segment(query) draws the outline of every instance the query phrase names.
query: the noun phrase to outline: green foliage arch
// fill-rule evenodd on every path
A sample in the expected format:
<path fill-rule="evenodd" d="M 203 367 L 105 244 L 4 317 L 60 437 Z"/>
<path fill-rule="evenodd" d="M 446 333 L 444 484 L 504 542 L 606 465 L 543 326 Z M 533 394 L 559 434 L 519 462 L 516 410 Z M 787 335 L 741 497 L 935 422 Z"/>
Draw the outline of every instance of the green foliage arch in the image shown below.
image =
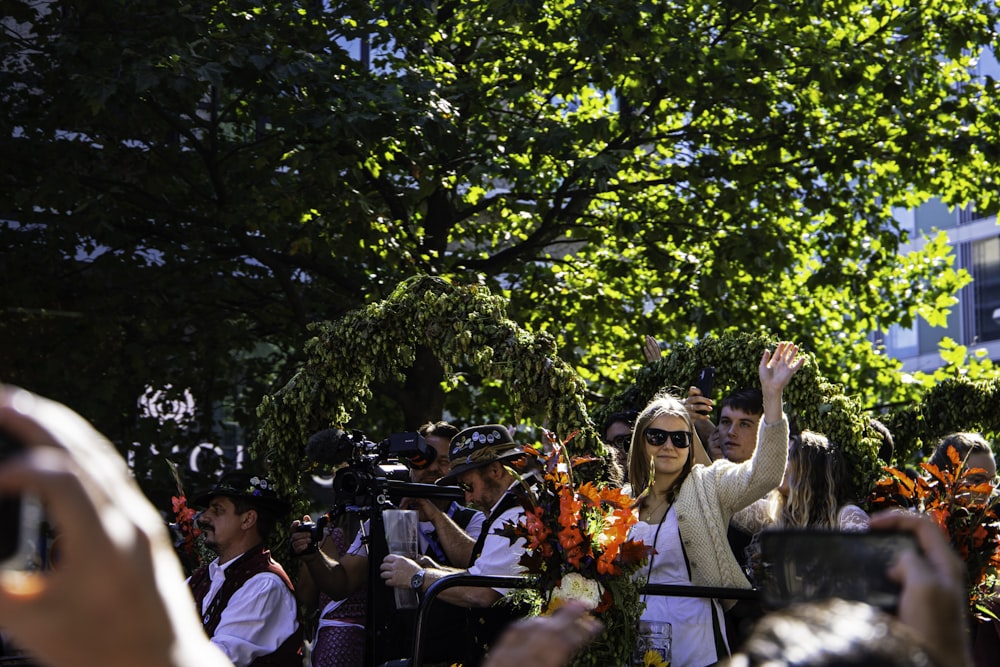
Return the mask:
<path fill-rule="evenodd" d="M 599 425 L 614 411 L 640 409 L 657 393 L 666 389 L 680 397 L 684 396 L 700 368 L 713 365 L 716 369 L 713 397 L 717 401 L 733 391 L 751 387 L 759 387 L 759 361 L 765 349 L 772 349 L 778 340 L 769 336 L 753 333 L 725 333 L 705 337 L 697 342 L 671 345 L 660 360 L 642 367 L 637 373 L 634 384 L 611 399 L 607 405 L 595 411 L 594 418 Z M 791 422 L 799 428 L 813 430 L 824 434 L 842 447 L 848 465 L 851 469 L 855 495 L 863 498 L 880 475 L 881 465 L 878 459 L 879 437 L 859 400 L 845 394 L 842 386 L 831 382 L 819 373 L 815 360 L 806 350 L 807 362 L 793 378 L 784 393 L 785 409 Z"/>
<path fill-rule="evenodd" d="M 418 276 L 402 282 L 387 298 L 337 319 L 312 325 L 316 335 L 305 346 L 306 361 L 292 379 L 276 393 L 264 397 L 259 407 L 260 429 L 251 449 L 255 457 L 269 459 L 273 477 L 286 488 L 297 488 L 300 480 L 305 443 L 310 433 L 334 425 L 341 426 L 366 411 L 373 384 L 385 381 L 403 382 L 420 345 L 432 350 L 444 368 L 446 381 L 460 370 L 471 369 L 498 382 L 510 403 L 510 414 L 497 417 L 543 425 L 565 439 L 573 431 L 582 431 L 569 443 L 572 453 L 606 453 L 585 408 L 585 383 L 576 372 L 557 355 L 555 340 L 546 333 L 530 333 L 506 316 L 506 300 L 480 285 L 458 284 L 444 277 Z"/>
<path fill-rule="evenodd" d="M 962 377 L 945 379 L 927 390 L 919 402 L 900 407 L 885 417 L 884 421 L 894 435 L 896 446 L 896 459 L 901 462 L 917 463 L 929 455 L 940 438 L 951 433 L 961 431 L 971 431 L 980 433 L 989 440 L 994 440 L 1000 432 L 1000 412 L 997 408 L 1000 400 L 1000 379 L 972 380 Z"/>

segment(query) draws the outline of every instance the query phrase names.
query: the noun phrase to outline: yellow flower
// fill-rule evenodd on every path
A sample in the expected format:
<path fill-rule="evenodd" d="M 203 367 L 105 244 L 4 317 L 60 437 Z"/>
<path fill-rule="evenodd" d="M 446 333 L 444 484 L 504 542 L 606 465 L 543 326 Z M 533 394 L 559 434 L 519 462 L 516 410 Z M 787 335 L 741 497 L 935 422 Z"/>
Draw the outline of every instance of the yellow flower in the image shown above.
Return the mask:
<path fill-rule="evenodd" d="M 643 667 L 669 667 L 669 661 L 665 661 L 658 651 L 654 650 L 647 650 L 643 658 Z"/>

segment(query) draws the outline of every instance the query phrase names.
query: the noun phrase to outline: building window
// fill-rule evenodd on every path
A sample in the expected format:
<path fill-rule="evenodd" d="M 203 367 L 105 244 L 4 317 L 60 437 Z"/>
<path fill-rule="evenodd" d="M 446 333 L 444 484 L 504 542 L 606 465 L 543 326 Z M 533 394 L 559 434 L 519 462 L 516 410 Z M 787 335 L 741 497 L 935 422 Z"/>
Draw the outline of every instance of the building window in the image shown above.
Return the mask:
<path fill-rule="evenodd" d="M 974 317 L 976 340 L 982 342 L 1000 339 L 1000 236 L 972 243 L 972 272 L 975 310 Z"/>
<path fill-rule="evenodd" d="M 916 209 L 915 214 L 916 231 L 931 235 L 933 230 L 946 230 L 956 227 L 958 222 L 956 213 L 948 208 L 939 198 L 932 198 Z"/>

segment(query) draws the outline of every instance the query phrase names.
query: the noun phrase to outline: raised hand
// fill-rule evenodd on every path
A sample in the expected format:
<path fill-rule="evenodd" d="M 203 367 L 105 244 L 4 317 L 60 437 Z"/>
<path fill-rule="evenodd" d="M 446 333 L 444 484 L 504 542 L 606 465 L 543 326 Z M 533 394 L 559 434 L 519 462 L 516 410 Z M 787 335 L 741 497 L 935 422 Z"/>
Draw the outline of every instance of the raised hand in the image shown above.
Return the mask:
<path fill-rule="evenodd" d="M 773 423 L 781 419 L 782 413 L 782 392 L 796 372 L 804 365 L 805 357 L 798 355 L 798 348 L 795 344 L 788 342 L 781 342 L 776 347 L 773 353 L 768 350 L 764 351 L 759 367 L 759 375 L 764 405 L 764 415 L 766 423 Z"/>
<path fill-rule="evenodd" d="M 759 367 L 759 375 L 762 392 L 765 396 L 769 393 L 781 393 L 792 377 L 804 364 L 805 356 L 798 356 L 798 348 L 795 344 L 788 342 L 780 342 L 773 353 L 768 350 L 764 351 Z"/>
<path fill-rule="evenodd" d="M 662 352 L 658 342 L 655 337 L 648 334 L 645 335 L 642 347 L 644 356 L 649 364 L 662 358 Z"/>

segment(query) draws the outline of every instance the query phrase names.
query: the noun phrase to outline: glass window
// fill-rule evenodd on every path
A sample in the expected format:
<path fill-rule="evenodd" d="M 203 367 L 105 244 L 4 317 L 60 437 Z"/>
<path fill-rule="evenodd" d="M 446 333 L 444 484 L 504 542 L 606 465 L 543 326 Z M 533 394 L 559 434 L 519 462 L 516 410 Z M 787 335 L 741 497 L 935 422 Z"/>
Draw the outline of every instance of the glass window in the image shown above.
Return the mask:
<path fill-rule="evenodd" d="M 938 198 L 932 198 L 916 209 L 915 214 L 915 221 L 917 230 L 922 232 L 929 233 L 934 229 L 944 230 L 953 228 L 957 226 L 957 217 L 954 211 L 950 211 L 946 205 Z"/>
<path fill-rule="evenodd" d="M 1000 339 L 1000 236 L 972 243 L 972 268 L 976 334 L 980 342 Z"/>
<path fill-rule="evenodd" d="M 915 327 L 908 328 L 904 328 L 898 325 L 892 325 L 886 334 L 885 341 L 886 350 L 889 356 L 896 358 L 905 358 L 917 355 L 917 332 Z"/>
<path fill-rule="evenodd" d="M 915 229 L 915 212 L 911 209 L 893 208 L 893 216 L 900 225 L 900 229 L 906 231 L 912 236 Z M 910 238 L 911 242 L 914 239 Z"/>
<path fill-rule="evenodd" d="M 944 337 L 948 337 L 958 342 L 962 342 L 961 316 L 962 306 L 960 302 L 951 307 L 945 327 L 931 327 L 923 318 L 919 318 L 917 333 L 919 341 L 919 354 L 924 355 L 932 354 L 936 355 L 939 351 L 939 343 Z"/>

